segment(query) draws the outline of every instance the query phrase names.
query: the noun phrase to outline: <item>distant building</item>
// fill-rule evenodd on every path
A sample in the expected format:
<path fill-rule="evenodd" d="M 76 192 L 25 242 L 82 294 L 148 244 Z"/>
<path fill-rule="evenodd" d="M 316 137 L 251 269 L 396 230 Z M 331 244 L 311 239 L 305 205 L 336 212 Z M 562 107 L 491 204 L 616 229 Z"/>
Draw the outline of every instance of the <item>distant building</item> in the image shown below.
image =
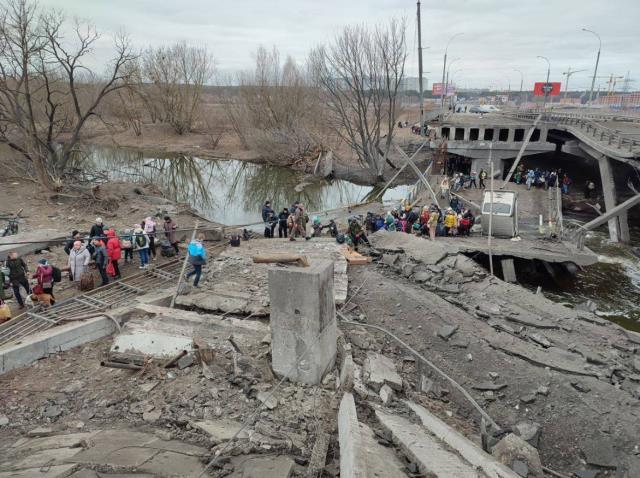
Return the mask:
<path fill-rule="evenodd" d="M 405 91 L 415 91 L 419 92 L 419 77 L 405 77 L 401 80 L 399 90 L 404 92 Z M 428 79 L 423 77 L 423 91 L 428 90 Z"/>

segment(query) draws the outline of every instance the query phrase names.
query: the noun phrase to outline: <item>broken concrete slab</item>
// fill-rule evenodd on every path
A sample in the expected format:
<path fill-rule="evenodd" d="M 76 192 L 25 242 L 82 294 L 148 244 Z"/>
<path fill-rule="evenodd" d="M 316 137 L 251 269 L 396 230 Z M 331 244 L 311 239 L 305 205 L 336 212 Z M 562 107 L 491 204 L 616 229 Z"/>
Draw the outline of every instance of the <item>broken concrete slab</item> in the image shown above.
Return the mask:
<path fill-rule="evenodd" d="M 365 383 L 375 391 L 379 392 L 382 386 L 386 384 L 396 391 L 402 391 L 402 379 L 396 370 L 394 362 L 387 357 L 376 352 L 368 351 L 363 370 L 363 379 Z"/>
<path fill-rule="evenodd" d="M 25 455 L 21 455 L 17 458 L 7 461 L 11 457 L 2 457 L 3 462 L 0 462 L 0 471 L 14 471 L 30 469 L 37 467 L 41 467 L 66 464 L 64 463 L 75 455 L 81 450 L 78 448 L 68 448 L 62 447 L 60 448 L 46 449 L 38 451 L 34 453 L 29 452 Z"/>
<path fill-rule="evenodd" d="M 340 452 L 340 476 L 343 478 L 367 478 L 367 455 L 364 447 L 356 410 L 353 395 L 349 393 L 345 393 L 340 403 L 338 414 L 338 428 Z"/>
<path fill-rule="evenodd" d="M 117 330 L 113 321 L 106 317 L 97 317 L 84 321 L 65 324 L 22 338 L 18 344 L 10 343 L 0 347 L 0 375 L 12 370 L 32 363 L 37 360 L 58 352 L 68 350 L 72 348 L 101 338 L 112 334 Z"/>
<path fill-rule="evenodd" d="M 172 477 L 186 477 L 184 476 L 194 477 L 199 476 L 204 470 L 205 466 L 199 458 L 169 451 L 163 451 L 156 454 L 150 459 L 137 468 L 139 470 L 143 472 L 151 473 L 155 476 Z"/>
<path fill-rule="evenodd" d="M 16 471 L 12 471 L 0 472 L 0 478 L 60 478 L 67 477 L 77 465 L 71 464 L 64 464 L 60 465 L 51 465 L 43 467 L 39 466 L 32 468 L 27 468 Z"/>
<path fill-rule="evenodd" d="M 282 455 L 276 456 L 249 455 L 247 456 L 235 457 L 230 460 L 235 470 L 228 478 L 289 478 L 293 470 L 295 463 L 290 457 Z"/>
<path fill-rule="evenodd" d="M 524 440 L 536 448 L 538 448 L 540 439 L 541 431 L 541 424 L 534 422 L 524 421 L 516 424 L 514 431 Z"/>
<path fill-rule="evenodd" d="M 217 420 L 206 420 L 191 422 L 191 426 L 208 434 L 212 443 L 216 444 L 230 440 L 242 429 L 242 423 L 228 419 L 219 419 Z M 239 434 L 237 438 L 242 439 L 248 438 L 248 434 L 245 432 Z"/>
<path fill-rule="evenodd" d="M 275 395 L 271 395 L 270 391 L 262 391 L 257 394 L 256 399 L 263 403 L 265 407 L 271 410 L 275 409 L 278 405 L 278 401 Z"/>
<path fill-rule="evenodd" d="M 485 452 L 479 447 L 461 434 L 434 415 L 425 408 L 411 401 L 403 401 L 417 416 L 425 428 L 452 449 L 457 451 L 464 459 L 478 469 L 483 471 L 489 478 L 516 478 L 516 476 L 510 468 L 498 462 L 490 455 Z"/>
<path fill-rule="evenodd" d="M 84 442 L 91 439 L 97 432 L 90 432 L 86 433 L 76 433 L 27 439 L 16 443 L 12 447 L 12 452 L 17 454 L 24 453 L 33 453 L 49 449 L 60 448 L 79 448 L 82 444 Z"/>
<path fill-rule="evenodd" d="M 604 468 L 615 469 L 617 466 L 617 461 L 616 454 L 613 448 L 611 441 L 605 437 L 600 438 L 592 438 L 584 440 L 580 445 L 580 450 L 584 456 L 585 462 L 589 465 Z"/>
<path fill-rule="evenodd" d="M 510 433 L 498 442 L 492 449 L 492 455 L 501 463 L 509 466 L 516 461 L 522 461 L 526 463 L 528 467 L 530 477 L 542 478 L 544 474 L 538 451 L 522 439 L 514 434 Z"/>
<path fill-rule="evenodd" d="M 375 414 L 383 429 L 390 433 L 394 441 L 412 462 L 416 463 L 421 473 L 427 475 L 432 474 L 439 477 L 477 478 L 478 474 L 474 466 L 466 462 L 458 455 L 446 449 L 445 445 L 435 438 L 419 425 L 412 423 L 405 418 L 387 413 L 376 409 Z"/>
<path fill-rule="evenodd" d="M 447 325 L 442 327 L 438 330 L 437 335 L 444 340 L 447 341 L 455 334 L 458 329 L 458 325 Z"/>
<path fill-rule="evenodd" d="M 360 430 L 362 441 L 366 456 L 367 473 L 366 478 L 406 478 L 407 475 L 403 472 L 404 466 L 393 449 L 379 444 L 378 439 L 370 427 L 360 422 Z"/>

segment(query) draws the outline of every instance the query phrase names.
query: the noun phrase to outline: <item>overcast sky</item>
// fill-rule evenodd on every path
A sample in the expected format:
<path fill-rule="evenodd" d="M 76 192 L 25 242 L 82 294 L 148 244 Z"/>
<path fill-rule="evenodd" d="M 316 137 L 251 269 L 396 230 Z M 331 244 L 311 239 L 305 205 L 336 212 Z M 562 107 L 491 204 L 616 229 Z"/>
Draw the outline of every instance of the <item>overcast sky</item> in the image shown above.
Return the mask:
<path fill-rule="evenodd" d="M 461 58 L 450 67 L 458 86 L 506 88 L 510 81 L 512 90 L 520 89 L 520 74 L 513 69 L 523 71 L 525 88 L 531 88 L 534 81 L 545 81 L 547 64 L 536 55 L 546 55 L 551 61 L 551 81 L 564 81 L 567 68 L 588 70 L 571 76 L 570 87 L 586 88 L 590 85 L 599 41 L 594 35 L 580 31 L 583 27 L 597 31 L 602 39 L 602 52 L 598 75 L 630 76 L 639 80 L 629 85 L 640 90 L 640 0 L 458 0 L 422 2 L 424 52 L 425 70 L 430 84 L 441 79 L 444 49 L 450 37 L 460 31 L 463 35 L 454 39 L 449 48 L 449 60 Z M 242 1 L 196 0 L 39 0 L 42 6 L 62 9 L 69 16 L 90 20 L 104 36 L 95 52 L 95 61 L 105 61 L 109 54 L 109 34 L 124 28 L 138 47 L 167 44 L 183 40 L 196 45 L 205 45 L 213 52 L 219 71 L 231 72 L 252 67 L 253 54 L 259 45 L 278 46 L 282 56 L 290 55 L 302 63 L 310 48 L 331 39 L 342 26 L 359 23 L 376 24 L 394 17 L 406 17 L 408 22 L 407 43 L 410 50 L 407 66 L 408 76 L 417 76 L 416 2 L 407 0 L 249 0 Z M 595 81 L 605 89 L 607 78 L 602 78 Z"/>

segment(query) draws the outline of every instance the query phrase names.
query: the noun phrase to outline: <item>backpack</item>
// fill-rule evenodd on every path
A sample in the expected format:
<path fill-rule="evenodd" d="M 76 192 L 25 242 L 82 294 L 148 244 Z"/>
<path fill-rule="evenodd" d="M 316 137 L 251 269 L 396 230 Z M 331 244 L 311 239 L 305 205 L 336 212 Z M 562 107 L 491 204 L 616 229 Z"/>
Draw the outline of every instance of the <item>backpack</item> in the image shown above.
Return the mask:
<path fill-rule="evenodd" d="M 62 278 L 62 274 L 60 269 L 54 266 L 52 266 L 52 278 L 54 283 L 56 283 L 61 282 Z"/>
<path fill-rule="evenodd" d="M 136 240 L 136 244 L 139 248 L 143 248 L 146 244 L 146 241 L 144 235 L 140 234 L 141 235 L 136 235 L 135 242 Z"/>
<path fill-rule="evenodd" d="M 123 239 L 121 242 L 121 249 L 131 249 L 132 247 L 132 241 L 128 239 Z"/>
<path fill-rule="evenodd" d="M 233 247 L 239 247 L 240 245 L 240 235 L 238 234 L 232 234 L 231 237 L 230 241 L 230 245 Z"/>

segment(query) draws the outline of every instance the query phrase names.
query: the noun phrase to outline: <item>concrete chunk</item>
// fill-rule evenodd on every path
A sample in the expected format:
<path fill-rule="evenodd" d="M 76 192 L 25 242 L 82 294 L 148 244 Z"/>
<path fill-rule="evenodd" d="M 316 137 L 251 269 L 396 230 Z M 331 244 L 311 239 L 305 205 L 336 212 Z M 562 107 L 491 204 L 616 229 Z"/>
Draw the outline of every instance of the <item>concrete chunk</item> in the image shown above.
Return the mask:
<path fill-rule="evenodd" d="M 337 346 L 337 332 L 333 278 L 333 261 L 316 260 L 308 267 L 269 268 L 269 291 L 271 312 L 272 358 L 274 372 L 295 381 L 310 384 L 319 384 L 324 374 L 335 362 Z"/>
<path fill-rule="evenodd" d="M 404 403 L 417 415 L 426 429 L 453 449 L 454 449 L 468 462 L 478 469 L 483 471 L 489 478 L 517 478 L 517 475 L 509 468 L 501 463 L 497 462 L 494 458 L 461 434 L 431 413 L 425 408 L 413 402 L 405 401 Z"/>
<path fill-rule="evenodd" d="M 412 423 L 403 417 L 392 415 L 378 410 L 374 413 L 384 429 L 391 433 L 393 440 L 413 462 L 417 464 L 421 473 L 427 475 L 432 474 L 437 477 L 478 478 L 478 473 L 473 466 L 465 462 L 457 455 L 445 449 L 443 445 L 422 427 Z"/>
<path fill-rule="evenodd" d="M 224 419 L 218 420 L 204 420 L 191 423 L 192 426 L 206 433 L 210 436 L 210 440 L 216 444 L 225 441 L 231 440 L 237 432 L 241 429 L 242 424 L 232 420 Z M 240 438 L 247 438 L 247 434 L 242 434 L 237 437 Z"/>
<path fill-rule="evenodd" d="M 396 370 L 394 362 L 386 356 L 373 352 L 367 352 L 367 357 L 364 364 L 363 376 L 365 383 L 375 391 L 379 392 L 382 386 L 386 384 L 396 391 L 402 391 L 402 379 Z"/>
<path fill-rule="evenodd" d="M 366 454 L 364 448 L 353 395 L 349 393 L 345 393 L 341 401 L 338 414 L 338 425 L 340 452 L 340 478 L 364 478 L 368 477 L 367 468 Z"/>
<path fill-rule="evenodd" d="M 492 455 L 503 464 L 507 465 L 511 465 L 516 461 L 521 461 L 527 464 L 529 471 L 529 477 L 543 477 L 544 475 L 539 455 L 537 450 L 522 439 L 511 432 L 499 442 L 492 450 Z"/>

